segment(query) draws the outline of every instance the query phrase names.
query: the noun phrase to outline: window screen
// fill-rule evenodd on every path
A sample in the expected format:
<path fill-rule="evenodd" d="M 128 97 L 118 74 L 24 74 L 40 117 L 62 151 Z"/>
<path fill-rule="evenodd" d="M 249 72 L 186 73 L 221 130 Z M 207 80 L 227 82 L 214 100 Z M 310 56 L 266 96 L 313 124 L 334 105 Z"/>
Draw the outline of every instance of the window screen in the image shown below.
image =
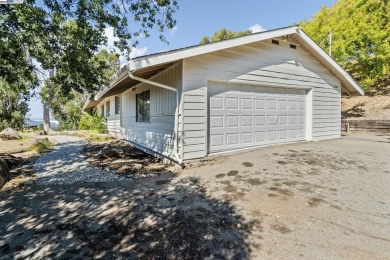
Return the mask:
<path fill-rule="evenodd" d="M 107 117 L 110 116 L 110 101 L 107 101 L 106 104 L 106 115 Z"/>
<path fill-rule="evenodd" d="M 120 100 L 121 101 L 119 96 L 116 96 L 115 99 L 115 114 L 120 114 L 121 104 Z"/>
<path fill-rule="evenodd" d="M 104 104 L 102 104 L 101 109 L 101 116 L 104 116 Z"/>
<path fill-rule="evenodd" d="M 136 94 L 136 121 L 139 122 L 150 122 L 150 90 L 149 90 Z"/>

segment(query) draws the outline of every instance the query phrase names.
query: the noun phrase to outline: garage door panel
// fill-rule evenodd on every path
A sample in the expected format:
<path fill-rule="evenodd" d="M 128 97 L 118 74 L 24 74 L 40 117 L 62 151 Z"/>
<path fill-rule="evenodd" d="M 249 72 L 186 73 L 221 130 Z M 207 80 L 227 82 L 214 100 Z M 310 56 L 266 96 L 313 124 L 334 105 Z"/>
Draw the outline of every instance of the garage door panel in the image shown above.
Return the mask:
<path fill-rule="evenodd" d="M 224 116 L 210 116 L 210 126 L 213 128 L 220 127 L 224 127 Z"/>
<path fill-rule="evenodd" d="M 265 110 L 265 106 L 266 100 L 264 99 L 256 98 L 254 99 L 255 105 L 255 110 L 261 111 L 259 110 Z"/>
<path fill-rule="evenodd" d="M 253 116 L 251 115 L 245 115 L 241 116 L 241 126 L 244 127 L 252 127 L 253 125 Z"/>
<path fill-rule="evenodd" d="M 238 145 L 239 143 L 239 134 L 237 133 L 227 133 L 226 136 L 226 144 L 229 146 L 234 145 Z"/>
<path fill-rule="evenodd" d="M 224 98 L 222 97 L 210 97 L 210 109 L 222 109 L 224 108 L 223 105 Z"/>
<path fill-rule="evenodd" d="M 253 99 L 251 98 L 241 98 L 241 109 L 253 109 Z"/>
<path fill-rule="evenodd" d="M 274 142 L 272 141 L 276 142 L 277 138 L 277 132 L 276 130 L 272 131 L 273 130 L 268 130 L 267 133 L 267 137 L 266 135 L 267 139 L 265 140 L 269 141 Z"/>
<path fill-rule="evenodd" d="M 224 134 L 215 134 L 210 137 L 210 145 L 213 147 L 222 147 L 220 148 L 224 147 Z"/>
<path fill-rule="evenodd" d="M 266 131 L 256 131 L 255 134 L 255 143 L 264 143 L 266 140 Z"/>
<path fill-rule="evenodd" d="M 253 133 L 251 132 L 242 132 L 241 135 L 241 139 L 242 137 L 241 142 L 243 144 L 252 144 L 253 142 Z"/>
<path fill-rule="evenodd" d="M 228 115 L 230 116 L 226 116 L 226 127 L 238 127 L 239 125 L 239 116 L 237 115 Z"/>
<path fill-rule="evenodd" d="M 209 109 L 210 122 L 209 123 L 209 151 L 213 152 L 244 148 L 261 145 L 292 142 L 306 139 L 306 90 L 282 88 L 253 86 L 249 85 L 221 83 L 223 85 L 213 89 L 214 93 L 219 90 L 217 94 L 213 93 L 209 95 L 210 102 Z"/>

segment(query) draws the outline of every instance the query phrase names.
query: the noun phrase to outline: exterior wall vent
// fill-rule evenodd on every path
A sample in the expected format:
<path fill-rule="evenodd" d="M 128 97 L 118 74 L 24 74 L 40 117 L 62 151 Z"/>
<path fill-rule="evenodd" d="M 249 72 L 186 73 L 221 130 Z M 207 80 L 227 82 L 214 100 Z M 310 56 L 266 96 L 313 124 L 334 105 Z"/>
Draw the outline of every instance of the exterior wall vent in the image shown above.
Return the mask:
<path fill-rule="evenodd" d="M 272 43 L 275 44 L 279 45 L 279 41 L 277 40 L 272 40 Z"/>
<path fill-rule="evenodd" d="M 297 48 L 297 46 L 293 44 L 290 44 L 290 48 L 295 49 Z"/>

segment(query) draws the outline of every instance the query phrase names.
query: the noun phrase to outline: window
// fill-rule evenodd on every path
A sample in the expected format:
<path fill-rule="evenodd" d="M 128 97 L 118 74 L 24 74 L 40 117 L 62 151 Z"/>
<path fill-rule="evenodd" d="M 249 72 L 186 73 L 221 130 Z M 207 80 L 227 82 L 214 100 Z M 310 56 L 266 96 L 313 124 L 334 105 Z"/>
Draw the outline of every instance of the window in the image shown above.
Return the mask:
<path fill-rule="evenodd" d="M 136 94 L 136 121 L 139 122 L 150 122 L 150 90 L 149 90 Z"/>
<path fill-rule="evenodd" d="M 121 105 L 121 101 L 119 96 L 115 96 L 115 114 L 120 114 Z"/>
<path fill-rule="evenodd" d="M 106 104 L 106 117 L 110 116 L 110 101 L 107 101 Z"/>
<path fill-rule="evenodd" d="M 101 109 L 101 116 L 104 116 L 104 104 L 102 104 Z"/>

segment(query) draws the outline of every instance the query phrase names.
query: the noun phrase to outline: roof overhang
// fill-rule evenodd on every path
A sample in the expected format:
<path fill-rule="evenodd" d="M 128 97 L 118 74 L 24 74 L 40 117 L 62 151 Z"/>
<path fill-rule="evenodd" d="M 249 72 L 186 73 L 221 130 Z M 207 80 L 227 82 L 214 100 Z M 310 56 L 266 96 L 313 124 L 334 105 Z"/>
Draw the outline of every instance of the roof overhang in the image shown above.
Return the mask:
<path fill-rule="evenodd" d="M 298 26 L 292 26 L 279 29 L 262 32 L 236 38 L 203 45 L 197 45 L 179 49 L 139 57 L 132 60 L 117 73 L 107 88 L 101 91 L 96 95 L 95 100 L 87 104 L 85 108 L 90 108 L 97 105 L 106 97 L 119 94 L 138 84 L 139 82 L 129 77 L 128 72 L 131 71 L 133 75 L 142 78 L 148 79 L 170 67 L 175 63 L 186 58 L 192 57 L 217 51 L 251 43 L 284 36 L 290 36 L 306 49 L 337 77 L 341 82 L 343 87 L 349 95 L 354 94 L 364 95 L 364 91 L 352 78 L 347 72 L 343 69 L 323 50 Z"/>

